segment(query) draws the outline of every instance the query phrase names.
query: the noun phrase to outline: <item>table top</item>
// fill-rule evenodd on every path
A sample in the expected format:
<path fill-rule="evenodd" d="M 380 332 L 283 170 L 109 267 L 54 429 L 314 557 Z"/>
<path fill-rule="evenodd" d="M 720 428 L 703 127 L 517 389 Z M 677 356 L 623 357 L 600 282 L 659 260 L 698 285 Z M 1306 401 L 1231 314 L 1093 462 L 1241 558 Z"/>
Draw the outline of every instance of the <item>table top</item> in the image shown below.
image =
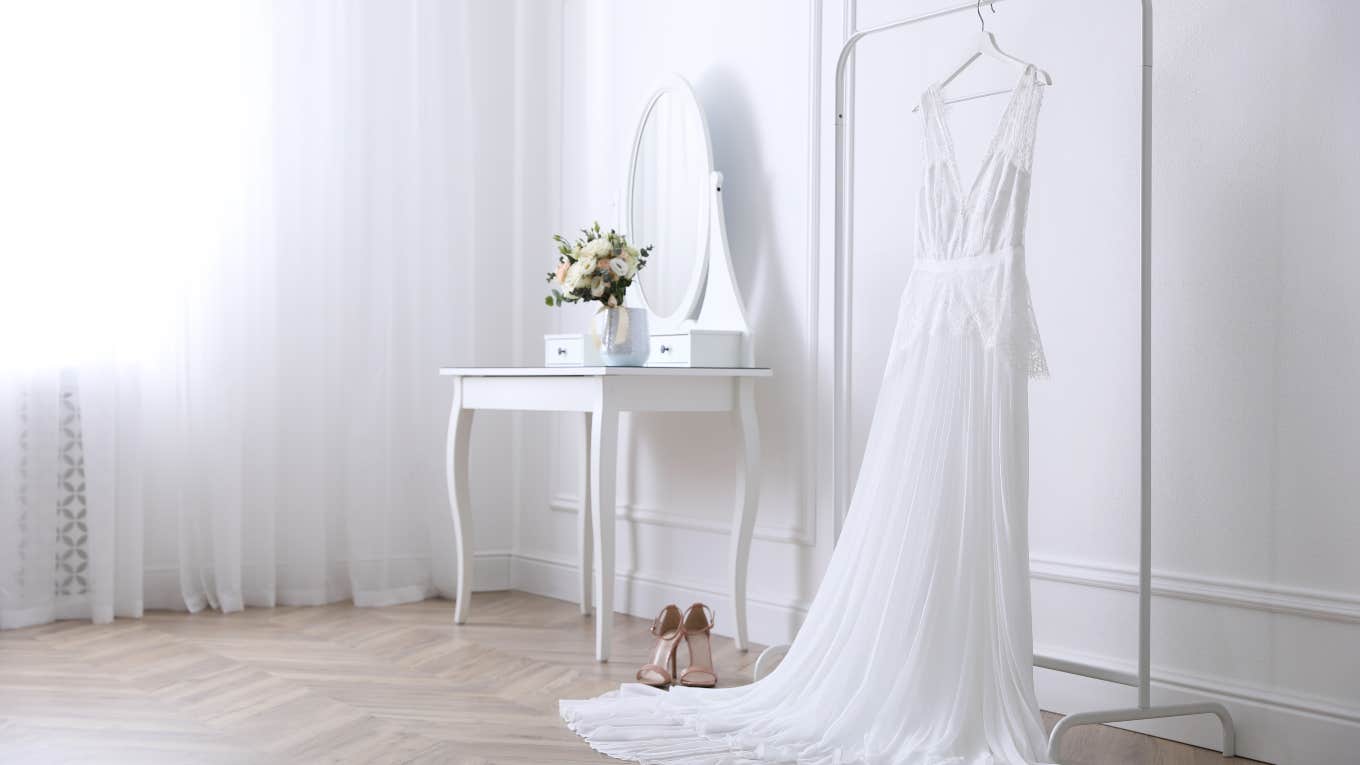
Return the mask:
<path fill-rule="evenodd" d="M 445 376 L 482 377 L 583 377 L 606 376 L 646 376 L 665 377 L 669 376 L 738 377 L 769 377 L 773 374 L 771 368 L 666 367 L 561 366 L 557 367 L 530 366 L 506 367 L 440 367 L 439 374 Z"/>

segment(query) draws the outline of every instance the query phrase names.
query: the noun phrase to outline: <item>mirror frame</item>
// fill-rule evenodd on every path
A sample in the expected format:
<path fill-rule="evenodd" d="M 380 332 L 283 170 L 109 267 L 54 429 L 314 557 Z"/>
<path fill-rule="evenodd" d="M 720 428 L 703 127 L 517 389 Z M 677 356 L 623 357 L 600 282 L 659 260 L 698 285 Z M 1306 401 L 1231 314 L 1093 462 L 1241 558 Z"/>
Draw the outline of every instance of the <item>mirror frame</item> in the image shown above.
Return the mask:
<path fill-rule="evenodd" d="M 688 284 L 674 312 L 665 316 L 658 314 L 647 301 L 645 288 L 640 277 L 635 283 L 637 290 L 629 292 L 629 302 L 635 301 L 649 313 L 649 322 L 653 329 L 672 329 L 693 323 L 702 298 L 709 267 L 709 251 L 712 220 L 710 198 L 714 181 L 712 141 L 705 115 L 690 84 L 678 74 L 668 74 L 659 79 L 653 86 L 645 102 L 636 126 L 626 170 L 624 206 L 621 217 L 630 243 L 640 247 L 648 243 L 636 241 L 633 217 L 636 169 L 644 133 L 649 119 L 661 98 L 670 94 L 696 118 L 703 136 L 705 170 L 701 197 L 697 204 L 700 214 L 697 223 L 696 243 L 698 248 Z M 658 256 L 665 257 L 666 252 L 659 252 Z"/>

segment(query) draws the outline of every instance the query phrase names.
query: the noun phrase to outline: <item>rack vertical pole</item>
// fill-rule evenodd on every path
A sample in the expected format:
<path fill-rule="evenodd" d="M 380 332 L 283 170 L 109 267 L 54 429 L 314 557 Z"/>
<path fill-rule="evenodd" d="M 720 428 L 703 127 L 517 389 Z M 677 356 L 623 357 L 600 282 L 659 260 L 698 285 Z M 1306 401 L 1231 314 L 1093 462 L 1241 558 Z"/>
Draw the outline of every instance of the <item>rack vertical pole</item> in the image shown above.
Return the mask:
<path fill-rule="evenodd" d="M 1150 707 L 1151 665 L 1151 645 L 1152 559 L 1152 371 L 1151 279 L 1152 81 L 1152 31 L 1151 0 L 1142 0 L 1141 132 L 1141 178 L 1140 201 L 1141 220 L 1140 311 L 1140 539 L 1139 562 L 1139 653 L 1138 658 L 1139 708 Z"/>

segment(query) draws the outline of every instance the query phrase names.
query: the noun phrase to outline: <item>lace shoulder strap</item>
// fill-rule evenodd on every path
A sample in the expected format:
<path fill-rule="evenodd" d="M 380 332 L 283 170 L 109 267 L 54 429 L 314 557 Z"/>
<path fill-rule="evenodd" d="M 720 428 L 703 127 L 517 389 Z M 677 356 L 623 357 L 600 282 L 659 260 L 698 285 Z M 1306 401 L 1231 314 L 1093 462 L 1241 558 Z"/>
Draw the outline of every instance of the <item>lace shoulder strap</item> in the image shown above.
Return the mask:
<path fill-rule="evenodd" d="M 923 147 L 928 165 L 948 161 L 950 154 L 949 136 L 943 125 L 935 86 L 932 86 L 922 93 L 920 100 L 920 112 L 923 123 Z"/>
<path fill-rule="evenodd" d="M 1036 67 L 1028 65 L 1023 74 L 1017 90 L 1004 118 L 1004 129 L 998 133 L 996 149 L 1007 154 L 1017 166 L 1027 171 L 1031 170 L 1035 142 L 1038 116 L 1042 102 L 1043 89 L 1039 84 Z"/>

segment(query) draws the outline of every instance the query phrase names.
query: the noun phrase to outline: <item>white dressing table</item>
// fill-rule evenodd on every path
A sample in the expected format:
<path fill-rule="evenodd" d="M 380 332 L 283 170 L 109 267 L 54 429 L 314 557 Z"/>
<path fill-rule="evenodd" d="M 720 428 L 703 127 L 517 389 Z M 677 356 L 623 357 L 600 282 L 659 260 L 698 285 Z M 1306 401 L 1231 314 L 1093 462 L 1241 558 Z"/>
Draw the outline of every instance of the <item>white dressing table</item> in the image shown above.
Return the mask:
<path fill-rule="evenodd" d="M 458 551 L 458 580 L 454 619 L 461 625 L 468 617 L 473 565 L 471 510 L 468 497 L 469 436 L 475 409 L 565 412 L 584 412 L 586 420 L 587 459 L 578 526 L 580 559 L 580 609 L 588 616 L 592 603 L 592 548 L 596 600 L 596 659 L 608 660 L 614 603 L 616 500 L 615 493 L 618 417 L 621 412 L 733 412 L 741 441 L 743 464 L 737 466 L 737 491 L 730 546 L 732 600 L 738 649 L 746 649 L 746 573 L 760 485 L 760 444 L 754 404 L 754 380 L 771 375 L 770 369 L 748 368 L 558 367 L 544 368 L 441 368 L 440 373 L 453 379 L 454 389 L 447 443 L 447 477 Z"/>
<path fill-rule="evenodd" d="M 739 650 L 747 648 L 746 573 L 760 485 L 760 445 L 754 403 L 755 381 L 772 373 L 754 364 L 754 342 L 731 262 L 722 205 L 722 174 L 715 170 L 707 122 L 693 89 L 677 74 L 661 78 L 644 102 L 629 156 L 622 224 L 629 241 L 656 251 L 626 294 L 625 306 L 645 309 L 652 354 L 644 367 L 588 366 L 593 340 L 582 335 L 545 336 L 545 367 L 450 367 L 439 370 L 455 382 L 448 436 L 447 475 L 459 556 L 455 622 L 463 623 L 468 616 L 472 574 L 471 514 L 468 499 L 468 450 L 473 411 L 483 409 L 584 413 L 588 443 L 578 531 L 580 555 L 580 604 L 583 615 L 591 613 L 593 557 L 597 660 L 608 659 L 614 602 L 616 497 L 615 492 L 618 416 L 622 412 L 733 412 L 744 457 L 737 469 L 737 488 L 730 549 L 733 621 Z M 685 470 L 683 463 L 667 469 Z"/>

